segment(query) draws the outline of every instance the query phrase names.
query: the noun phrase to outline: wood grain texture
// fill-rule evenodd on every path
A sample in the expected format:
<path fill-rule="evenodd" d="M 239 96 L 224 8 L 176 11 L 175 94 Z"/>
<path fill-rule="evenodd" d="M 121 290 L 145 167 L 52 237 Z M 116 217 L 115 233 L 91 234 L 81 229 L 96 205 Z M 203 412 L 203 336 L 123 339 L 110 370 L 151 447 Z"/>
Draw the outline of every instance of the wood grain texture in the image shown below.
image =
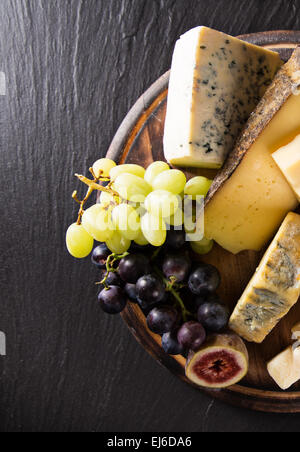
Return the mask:
<path fill-rule="evenodd" d="M 0 237 L 1 249 L 0 282 L 1 286 L 0 329 L 7 334 L 8 354 L 6 358 L 0 357 L 0 431 L 7 431 L 225 431 L 299 431 L 300 416 L 270 415 L 249 412 L 224 405 L 183 384 L 155 363 L 136 342 L 120 319 L 104 316 L 98 309 L 94 284 L 98 276 L 87 261 L 78 263 L 69 257 L 64 247 L 64 230 L 74 219 L 76 208 L 70 197 L 72 190 L 79 187 L 73 176 L 74 172 L 85 172 L 89 164 L 106 153 L 113 136 L 127 112 L 141 94 L 170 67 L 173 45 L 180 34 L 201 23 L 235 35 L 274 29 L 300 29 L 299 0 L 290 0 L 288 9 L 285 0 L 209 0 L 22 0 L 1 0 L 0 5 L 0 70 L 7 74 L 7 95 L 0 98 L 0 189 L 2 210 Z"/>

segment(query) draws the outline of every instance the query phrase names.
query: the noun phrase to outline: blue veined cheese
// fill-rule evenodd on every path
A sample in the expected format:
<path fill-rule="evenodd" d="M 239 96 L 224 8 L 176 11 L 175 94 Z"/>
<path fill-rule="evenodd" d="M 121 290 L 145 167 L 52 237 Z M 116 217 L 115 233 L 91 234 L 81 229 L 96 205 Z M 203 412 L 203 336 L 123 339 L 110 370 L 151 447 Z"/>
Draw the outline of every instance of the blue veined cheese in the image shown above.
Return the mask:
<path fill-rule="evenodd" d="M 269 248 L 256 272 L 239 301 L 231 317 L 229 324 L 230 328 L 242 337 L 250 342 L 254 342 L 261 343 L 277 324 L 289 311 L 295 304 L 298 300 L 300 295 L 300 215 L 293 213 L 289 213 L 286 218 Z"/>
<path fill-rule="evenodd" d="M 172 65 L 170 80 L 164 140 L 164 150 L 166 159 L 173 165 L 188 167 L 221 168 L 228 154 L 232 149 L 242 129 L 250 114 L 255 108 L 276 74 L 282 63 L 278 54 L 263 48 L 249 44 L 220 32 L 204 27 L 197 27 L 184 34 L 176 45 Z"/>

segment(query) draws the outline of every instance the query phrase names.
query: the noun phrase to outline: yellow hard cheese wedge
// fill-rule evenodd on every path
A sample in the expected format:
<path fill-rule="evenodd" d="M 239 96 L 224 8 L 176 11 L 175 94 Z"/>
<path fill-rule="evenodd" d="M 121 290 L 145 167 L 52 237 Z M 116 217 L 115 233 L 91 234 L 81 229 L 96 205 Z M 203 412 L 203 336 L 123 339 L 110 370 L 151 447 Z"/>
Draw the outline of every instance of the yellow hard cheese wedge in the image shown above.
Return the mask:
<path fill-rule="evenodd" d="M 282 63 L 278 54 L 269 50 L 253 45 L 206 27 L 197 27 L 184 34 L 177 43 L 174 53 L 170 79 L 164 139 L 164 149 L 166 160 L 175 165 L 189 167 L 220 168 L 250 115 L 267 89 Z"/>
<path fill-rule="evenodd" d="M 300 96 L 297 89 L 300 83 L 300 48 L 297 48 L 289 62 L 280 69 L 271 86 L 252 115 L 237 144 L 227 161 L 224 167 L 216 178 L 206 199 L 205 218 L 205 236 L 209 239 L 213 239 L 224 248 L 234 254 L 244 250 L 261 250 L 274 235 L 287 213 L 295 209 L 298 204 L 298 199 L 284 176 L 272 157 L 273 153 L 280 147 L 290 143 L 300 132 Z"/>
<path fill-rule="evenodd" d="M 295 349 L 291 346 L 276 357 L 268 364 L 267 368 L 270 375 L 282 390 L 286 390 L 298 381 L 300 380 L 300 347 Z"/>
<path fill-rule="evenodd" d="M 242 337 L 250 342 L 254 342 L 261 343 L 277 324 L 289 311 L 298 300 L 300 293 L 300 215 L 293 213 L 289 213 L 286 218 L 261 262 L 261 263 L 238 303 L 230 319 L 229 325 L 232 330 Z"/>
<path fill-rule="evenodd" d="M 271 155 L 284 175 L 299 200 L 300 200 L 300 135 L 298 135 L 292 142 L 285 146 L 284 146 Z"/>

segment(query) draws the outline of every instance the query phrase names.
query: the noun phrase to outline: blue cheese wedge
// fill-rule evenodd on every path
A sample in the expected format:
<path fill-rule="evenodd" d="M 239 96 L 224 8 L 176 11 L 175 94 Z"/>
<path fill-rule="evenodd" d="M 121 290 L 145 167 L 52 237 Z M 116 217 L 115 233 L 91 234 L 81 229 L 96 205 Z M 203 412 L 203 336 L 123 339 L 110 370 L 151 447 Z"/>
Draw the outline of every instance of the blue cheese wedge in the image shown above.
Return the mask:
<path fill-rule="evenodd" d="M 231 150 L 241 132 L 244 125 L 269 86 L 282 63 L 278 54 L 263 48 L 249 44 L 220 32 L 204 27 L 198 27 L 188 32 L 177 42 L 173 58 L 170 80 L 164 140 L 164 150 L 166 159 L 173 165 L 187 167 L 220 168 Z"/>
<path fill-rule="evenodd" d="M 239 301 L 231 317 L 229 325 L 232 330 L 250 342 L 261 343 L 277 324 L 289 311 L 295 304 L 298 300 L 300 295 L 300 215 L 293 213 L 289 213 L 283 223 L 272 243 L 266 253 L 259 267 Z"/>

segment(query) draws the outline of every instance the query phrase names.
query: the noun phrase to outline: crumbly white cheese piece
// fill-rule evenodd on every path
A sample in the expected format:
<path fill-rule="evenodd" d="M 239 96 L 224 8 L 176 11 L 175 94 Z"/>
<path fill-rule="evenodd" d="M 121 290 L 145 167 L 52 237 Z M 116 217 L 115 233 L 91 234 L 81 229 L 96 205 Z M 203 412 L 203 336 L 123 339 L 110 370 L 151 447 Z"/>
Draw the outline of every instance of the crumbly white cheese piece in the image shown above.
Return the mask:
<path fill-rule="evenodd" d="M 300 200 L 300 135 L 298 135 L 292 142 L 287 145 L 282 147 L 272 154 L 273 158 L 282 172 L 286 178 L 291 187 L 294 191 L 298 199 Z"/>
<path fill-rule="evenodd" d="M 282 390 L 287 390 L 294 384 L 300 380 L 300 349 L 299 347 L 295 349 L 291 346 L 277 356 L 268 364 L 267 368 L 270 375 L 277 384 Z"/>

